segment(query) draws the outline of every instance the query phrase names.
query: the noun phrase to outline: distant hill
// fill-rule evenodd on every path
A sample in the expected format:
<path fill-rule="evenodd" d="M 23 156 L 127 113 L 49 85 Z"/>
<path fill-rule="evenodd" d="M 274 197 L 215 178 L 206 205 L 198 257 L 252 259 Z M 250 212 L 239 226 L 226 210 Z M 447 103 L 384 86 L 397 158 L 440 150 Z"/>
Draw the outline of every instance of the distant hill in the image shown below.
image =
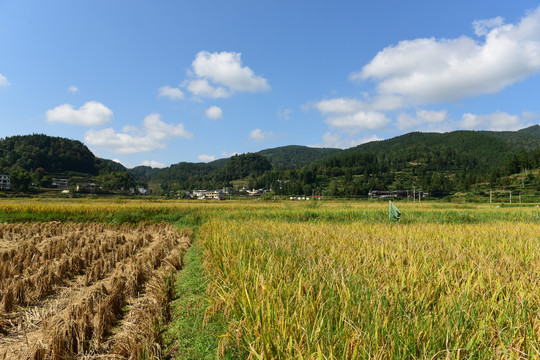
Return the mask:
<path fill-rule="evenodd" d="M 532 150 L 540 146 L 540 125 L 535 125 L 516 131 L 503 131 L 499 132 L 493 131 L 482 131 L 480 132 L 489 135 L 502 140 L 509 144 L 514 148 L 523 148 L 526 150 Z"/>
<path fill-rule="evenodd" d="M 30 182 L 22 180 L 33 177 L 32 181 L 43 186 L 50 185 L 51 177 L 64 177 L 76 179 L 81 182 L 90 180 L 98 182 L 107 190 L 114 190 L 122 187 L 133 186 L 134 182 L 124 166 L 111 160 L 97 158 L 82 142 L 65 138 L 48 136 L 43 134 L 28 135 L 8 137 L 0 140 L 0 172 L 12 175 L 12 181 L 17 188 L 17 182 L 25 185 L 18 187 L 27 190 Z"/>
<path fill-rule="evenodd" d="M 267 149 L 258 152 L 207 163 L 179 163 L 164 169 L 154 169 L 146 167 L 139 167 L 129 170 L 136 180 L 149 182 L 163 189 L 173 189 L 218 188 L 231 185 L 235 180 L 242 180 L 247 187 L 280 189 L 283 193 L 300 194 L 310 194 L 316 191 L 336 195 L 364 195 L 371 189 L 395 189 L 415 186 L 437 193 L 442 194 L 459 189 L 465 189 L 473 183 L 514 173 L 521 168 L 528 168 L 537 163 L 535 149 L 540 148 L 540 126 L 536 125 L 519 131 L 494 132 L 490 131 L 456 131 L 448 133 L 429 133 L 413 132 L 382 141 L 375 141 L 347 149 L 317 148 L 293 145 Z M 268 160 L 270 165 L 264 163 L 255 154 Z"/>
<path fill-rule="evenodd" d="M 135 181 L 142 182 L 146 182 L 150 180 L 157 174 L 165 170 L 158 168 L 153 168 L 149 166 L 146 166 L 142 165 L 127 170 L 131 175 L 134 179 Z"/>
<path fill-rule="evenodd" d="M 513 154 L 522 150 L 531 150 L 540 146 L 540 126 L 536 125 L 529 128 L 516 131 L 495 132 L 491 131 L 457 131 L 446 133 L 425 133 L 415 132 L 406 134 L 387 140 L 371 142 L 347 149 L 343 153 L 368 153 L 376 155 L 380 159 L 384 159 L 396 164 L 414 163 L 435 166 L 440 169 L 457 169 L 475 171 L 481 171 L 500 166 L 506 163 Z"/>
<path fill-rule="evenodd" d="M 47 183 L 42 177 L 58 175 L 95 181 L 105 190 L 126 189 L 137 183 L 147 184 L 158 194 L 171 194 L 178 190 L 213 189 L 240 184 L 245 187 L 272 189 L 281 195 L 324 193 L 336 196 L 364 196 L 371 190 L 419 189 L 443 196 L 454 191 L 464 191 L 474 184 L 482 183 L 486 186 L 506 186 L 508 177 L 523 171 L 528 174 L 522 185 L 532 186 L 540 181 L 536 176 L 540 167 L 540 126 L 536 125 L 517 131 L 457 131 L 446 133 L 429 133 L 413 132 L 386 140 L 369 142 L 345 150 L 328 148 L 315 148 L 293 145 L 262 150 L 256 153 L 243 154 L 206 163 L 181 162 L 162 169 L 140 166 L 130 169 L 111 160 L 96 158 L 85 145 L 78 141 L 38 134 L 0 139 L 0 171 L 24 178 L 21 172 L 28 171 L 40 185 Z"/>
<path fill-rule="evenodd" d="M 20 168 L 29 171 L 34 171 L 38 168 L 42 168 L 49 173 L 64 173 L 70 171 L 97 175 L 100 166 L 108 166 L 108 162 L 102 161 L 96 164 L 97 159 L 89 149 L 79 141 L 58 137 L 53 137 L 41 134 L 35 134 L 33 135 L 17 136 L 9 137 L 0 140 L 0 166 L 4 171 L 14 168 Z"/>
<path fill-rule="evenodd" d="M 342 149 L 328 148 L 314 148 L 305 146 L 291 145 L 289 146 L 285 146 L 263 150 L 258 152 L 269 160 L 273 166 L 282 167 L 294 167 L 303 166 L 312 163 L 343 151 Z"/>
<path fill-rule="evenodd" d="M 230 167 L 225 169 L 227 174 L 218 174 L 219 171 L 224 168 L 231 158 L 225 158 L 206 163 L 199 163 L 181 162 L 162 169 L 153 168 L 146 166 L 139 166 L 128 170 L 136 181 L 167 183 L 183 183 L 189 180 L 202 179 L 215 176 L 221 179 L 231 179 L 231 174 L 237 171 L 231 171 Z M 299 167 L 310 164 L 342 151 L 341 149 L 325 148 L 313 148 L 305 146 L 291 145 L 287 146 L 267 149 L 254 153 L 261 155 L 268 160 L 273 167 L 280 168 L 284 168 Z M 259 162 L 254 157 L 250 157 L 250 161 Z"/>

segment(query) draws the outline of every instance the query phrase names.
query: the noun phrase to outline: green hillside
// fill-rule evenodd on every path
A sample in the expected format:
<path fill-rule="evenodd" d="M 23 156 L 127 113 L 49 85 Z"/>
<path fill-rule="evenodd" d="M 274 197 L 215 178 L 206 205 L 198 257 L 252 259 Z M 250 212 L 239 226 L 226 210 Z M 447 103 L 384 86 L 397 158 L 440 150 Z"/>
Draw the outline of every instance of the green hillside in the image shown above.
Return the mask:
<path fill-rule="evenodd" d="M 273 166 L 282 167 L 294 167 L 307 165 L 343 151 L 341 149 L 329 148 L 316 148 L 294 145 L 279 147 L 260 151 L 257 153 L 262 155 L 270 161 Z"/>
<path fill-rule="evenodd" d="M 15 189 L 28 191 L 33 183 L 37 187 L 47 187 L 51 185 L 53 177 L 69 178 L 71 183 L 96 182 L 105 190 L 113 190 L 134 186 L 134 182 L 124 166 L 111 160 L 97 158 L 82 142 L 65 138 L 48 136 L 43 134 L 28 135 L 8 137 L 0 140 L 0 172 L 11 175 L 12 184 Z"/>
<path fill-rule="evenodd" d="M 499 189 L 519 187 L 533 191 L 540 187 L 540 126 L 536 125 L 519 131 L 494 132 L 490 131 L 456 131 L 448 133 L 410 133 L 386 140 L 367 143 L 346 150 L 297 146 L 293 145 L 263 150 L 256 153 L 243 154 L 207 163 L 180 162 L 163 169 L 140 166 L 129 170 L 115 162 L 95 157 L 85 145 L 78 141 L 42 135 L 17 136 L 0 140 L 0 171 L 11 174 L 15 182 L 32 177 L 34 183 L 43 186 L 47 184 L 47 177 L 60 176 L 99 183 L 104 189 L 128 188 L 136 183 L 149 186 L 155 194 L 169 194 L 182 190 L 205 189 L 240 186 L 269 189 L 280 195 L 323 194 L 335 196 L 352 196 L 365 197 L 370 190 L 399 190 L 416 188 L 436 196 L 442 196 L 471 189 Z"/>
<path fill-rule="evenodd" d="M 394 165 L 404 167 L 407 163 L 422 164 L 433 170 L 463 170 L 476 172 L 483 171 L 502 166 L 509 160 L 512 155 L 524 149 L 531 150 L 540 146 L 540 126 L 536 126 L 515 132 L 457 131 L 446 133 L 410 133 L 387 140 L 367 143 L 348 149 L 343 153 L 368 153 L 376 155 L 378 158 Z"/>
<path fill-rule="evenodd" d="M 535 125 L 516 131 L 504 131 L 500 132 L 490 131 L 484 131 L 480 132 L 502 140 L 509 144 L 514 148 L 523 148 L 527 150 L 533 150 L 539 146 L 540 146 L 540 125 Z"/>

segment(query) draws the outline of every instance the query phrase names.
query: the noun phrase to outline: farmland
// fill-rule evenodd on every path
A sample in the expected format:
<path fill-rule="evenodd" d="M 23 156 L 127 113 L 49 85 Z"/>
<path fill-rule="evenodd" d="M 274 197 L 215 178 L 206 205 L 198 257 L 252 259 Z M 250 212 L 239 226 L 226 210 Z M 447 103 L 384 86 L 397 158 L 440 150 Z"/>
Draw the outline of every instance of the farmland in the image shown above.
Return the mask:
<path fill-rule="evenodd" d="M 155 325 L 168 320 L 168 311 L 172 287 L 168 284 L 174 270 L 180 269 L 182 256 L 190 241 L 187 233 L 180 234 L 168 224 L 111 227 L 100 224 L 93 224 L 48 222 L 39 224 L 3 224 L 0 228 L 0 256 L 2 263 L 0 270 L 0 287 L 2 314 L 0 321 L 0 333 L 4 335 L 0 341 L 0 352 L 6 359 L 41 359 L 50 358 L 57 359 L 111 353 L 123 356 L 160 355 L 160 350 Z M 114 335 L 106 337 L 121 315 L 124 321 L 116 327 Z M 129 304 L 130 310 L 126 312 L 122 309 Z"/>
<path fill-rule="evenodd" d="M 216 358 L 393 359 L 409 358 L 428 359 L 540 358 L 540 211 L 531 204 L 510 206 L 430 203 L 397 203 L 403 215 L 400 223 L 389 223 L 387 203 L 369 202 L 294 203 L 290 202 L 229 202 L 213 203 L 158 201 L 5 200 L 0 211 L 0 358 L 60 358 L 81 357 L 139 358 L 212 359 Z"/>

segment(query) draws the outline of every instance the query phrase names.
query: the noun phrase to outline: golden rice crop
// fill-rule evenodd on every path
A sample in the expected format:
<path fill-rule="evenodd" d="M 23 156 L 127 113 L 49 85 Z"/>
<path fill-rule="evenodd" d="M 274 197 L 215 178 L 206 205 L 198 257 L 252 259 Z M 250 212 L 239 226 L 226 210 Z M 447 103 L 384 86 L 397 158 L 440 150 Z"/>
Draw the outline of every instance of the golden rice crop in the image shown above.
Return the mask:
<path fill-rule="evenodd" d="M 214 221 L 201 226 L 200 235 L 203 240 L 205 265 L 210 284 L 208 289 L 212 312 L 224 311 L 229 320 L 228 330 L 220 345 L 222 350 L 229 346 L 242 348 L 248 358 L 283 359 L 385 359 L 540 358 L 540 224 L 501 222 L 485 224 L 370 224 L 286 223 L 278 221 Z"/>

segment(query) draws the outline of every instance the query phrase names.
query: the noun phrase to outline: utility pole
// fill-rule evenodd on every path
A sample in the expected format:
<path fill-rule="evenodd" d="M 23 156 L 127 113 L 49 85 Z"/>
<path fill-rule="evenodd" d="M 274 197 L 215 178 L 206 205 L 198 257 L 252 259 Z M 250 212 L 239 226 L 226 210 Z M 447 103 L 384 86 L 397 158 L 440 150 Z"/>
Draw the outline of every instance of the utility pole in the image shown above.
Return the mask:
<path fill-rule="evenodd" d="M 492 202 L 492 191 L 490 188 L 490 205 Z"/>
<path fill-rule="evenodd" d="M 416 199 L 416 195 L 415 188 L 413 185 L 413 201 L 414 203 Z"/>

